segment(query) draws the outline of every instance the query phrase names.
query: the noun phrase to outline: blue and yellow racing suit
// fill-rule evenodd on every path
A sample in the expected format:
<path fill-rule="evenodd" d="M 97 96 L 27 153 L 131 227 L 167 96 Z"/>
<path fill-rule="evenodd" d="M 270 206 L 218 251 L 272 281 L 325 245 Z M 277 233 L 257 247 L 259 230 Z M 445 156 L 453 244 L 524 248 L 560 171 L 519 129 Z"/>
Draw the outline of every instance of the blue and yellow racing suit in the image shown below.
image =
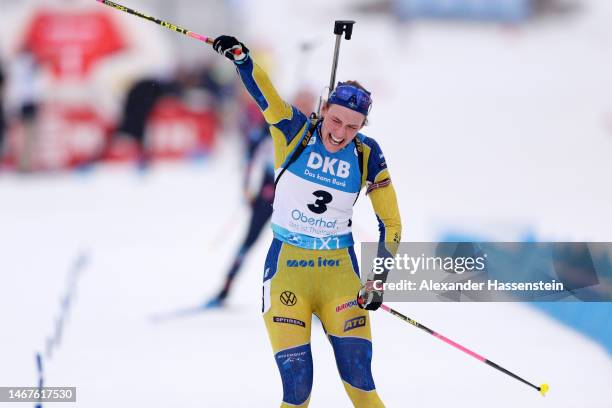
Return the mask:
<path fill-rule="evenodd" d="M 263 282 L 263 314 L 283 384 L 283 407 L 307 407 L 312 387 L 312 358 L 310 348 L 311 319 L 313 313 L 320 319 L 334 350 L 338 369 L 348 395 L 356 407 L 383 407 L 377 394 L 371 372 L 372 349 L 369 313 L 357 306 L 356 295 L 360 287 L 359 269 L 353 246 L 351 230 L 353 206 L 362 188 L 366 187 L 380 226 L 380 247 L 386 253 L 394 253 L 400 240 L 401 224 L 396 196 L 382 152 L 376 141 L 359 133 L 357 137 L 363 150 L 361 167 L 356 144 L 352 143 L 336 153 L 328 153 L 319 137 L 320 125 L 316 126 L 310 138 L 304 139 L 311 127 L 309 119 L 297 109 L 281 99 L 265 73 L 249 57 L 235 64 L 240 77 L 269 124 L 274 146 L 276 175 L 281 172 L 300 143 L 304 141 L 306 146 L 297 159 L 288 166 L 276 186 L 272 222 L 274 237 L 266 259 Z"/>

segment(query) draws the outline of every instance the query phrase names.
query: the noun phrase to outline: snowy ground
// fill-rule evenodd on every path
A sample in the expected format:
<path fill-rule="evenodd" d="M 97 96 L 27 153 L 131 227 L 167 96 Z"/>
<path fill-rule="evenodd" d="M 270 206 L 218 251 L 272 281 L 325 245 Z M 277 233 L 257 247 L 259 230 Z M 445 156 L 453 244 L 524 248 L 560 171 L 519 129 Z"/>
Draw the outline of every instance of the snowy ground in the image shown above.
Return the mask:
<path fill-rule="evenodd" d="M 260 315 L 261 267 L 270 236 L 268 231 L 251 254 L 231 300 L 231 309 L 153 323 L 150 316 L 197 304 L 217 288 L 245 226 L 247 214 L 240 197 L 237 146 L 230 140 L 205 164 L 160 165 L 144 176 L 130 168 L 100 167 L 91 173 L 29 177 L 0 174 L 0 385 L 35 386 L 34 352 L 44 348 L 44 338 L 52 333 L 70 264 L 84 250 L 89 256 L 60 346 L 46 368 L 47 385 L 78 386 L 78 407 L 265 407 L 279 405 L 281 394 L 280 380 Z M 486 26 L 423 24 L 398 28 L 382 17 L 366 17 L 342 12 L 342 2 L 315 1 L 294 10 L 275 1 L 244 2 L 248 15 L 247 40 L 266 42 L 276 56 L 275 78 L 282 92 L 289 95 L 296 84 L 296 44 L 308 37 L 322 42 L 312 55 L 303 79 L 322 87 L 328 81 L 332 42 L 330 31 L 333 18 L 357 18 L 353 42 L 344 44 L 338 79 L 357 78 L 374 90 L 375 104 L 367 133 L 381 141 L 399 196 L 407 241 L 432 240 L 451 228 L 511 240 L 528 229 L 542 239 L 612 241 L 610 173 L 612 94 L 612 42 L 609 1 L 587 1 L 584 13 L 563 23 L 544 21 L 523 30 Z M 375 381 L 388 407 L 506 407 L 605 408 L 612 406 L 612 361 L 601 347 L 576 332 L 521 304 L 396 304 L 397 309 L 530 380 L 550 383 L 551 391 L 546 397 L 380 311 L 373 316 Z M 319 327 L 313 327 L 315 378 L 311 407 L 349 407 L 336 371 L 330 348 Z M 358 200 L 355 231 L 359 240 L 375 238 L 375 224 L 367 198 Z"/>
<path fill-rule="evenodd" d="M 78 386 L 78 407 L 140 406 L 227 407 L 276 406 L 280 400 L 280 381 L 260 314 L 261 265 L 270 237 L 263 238 L 253 252 L 233 295 L 230 310 L 198 314 L 154 323 L 150 317 L 197 304 L 216 288 L 243 227 L 246 212 L 240 205 L 237 175 L 231 176 L 231 161 L 214 159 L 203 165 L 160 166 L 144 177 L 130 169 L 102 168 L 89 175 L 71 175 L 29 179 L 12 176 L 0 177 L 2 272 L 0 291 L 0 319 L 2 326 L 0 385 L 35 385 L 34 351 L 43 350 L 45 337 L 51 334 L 70 265 L 82 250 L 89 254 L 60 346 L 46 367 L 47 385 Z M 374 373 L 380 393 L 389 407 L 414 406 L 579 407 L 609 407 L 612 402 L 609 385 L 612 374 L 612 361 L 600 346 L 526 306 L 515 304 L 396 304 L 396 308 L 536 383 L 547 381 L 551 386 L 550 395 L 543 400 L 538 393 L 381 311 L 373 317 L 375 348 Z M 350 406 L 337 375 L 330 348 L 319 327 L 313 326 L 315 380 L 312 407 Z M 224 228 L 223 241 L 214 240 Z M 218 175 L 229 174 L 220 185 Z"/>

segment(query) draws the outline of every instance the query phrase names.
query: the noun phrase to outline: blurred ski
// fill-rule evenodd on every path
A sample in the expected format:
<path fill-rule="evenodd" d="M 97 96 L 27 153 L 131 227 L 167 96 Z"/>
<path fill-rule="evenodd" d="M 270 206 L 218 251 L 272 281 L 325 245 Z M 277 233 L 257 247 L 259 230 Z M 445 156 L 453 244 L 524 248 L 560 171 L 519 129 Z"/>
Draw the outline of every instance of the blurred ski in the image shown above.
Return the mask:
<path fill-rule="evenodd" d="M 222 308 L 222 305 L 217 303 L 211 302 L 207 302 L 209 303 L 201 304 L 196 306 L 181 308 L 166 312 L 153 315 L 150 316 L 149 319 L 152 323 L 161 323 L 169 321 L 188 317 L 200 314 L 211 310 L 218 309 Z"/>

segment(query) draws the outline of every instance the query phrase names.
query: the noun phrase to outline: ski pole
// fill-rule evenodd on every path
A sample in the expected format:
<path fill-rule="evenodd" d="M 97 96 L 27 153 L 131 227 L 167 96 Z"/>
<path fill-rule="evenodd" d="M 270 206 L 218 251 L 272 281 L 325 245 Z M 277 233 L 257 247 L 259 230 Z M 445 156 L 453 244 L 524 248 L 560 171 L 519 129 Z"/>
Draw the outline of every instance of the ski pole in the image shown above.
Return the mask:
<path fill-rule="evenodd" d="M 432 330 L 418 322 L 410 318 L 383 304 L 379 307 L 385 311 L 420 329 L 426 332 L 473 357 L 488 365 L 533 388 L 540 392 L 543 397 L 549 391 L 549 384 L 544 383 L 539 386 L 537 386 L 493 362 L 461 345 L 446 337 Z"/>
<path fill-rule="evenodd" d="M 204 36 L 194 32 L 157 18 L 129 8 L 109 0 L 95 0 L 99 2 L 123 12 L 140 17 L 174 31 L 188 36 L 211 45 L 214 43 L 214 38 Z M 238 56 L 243 52 L 240 50 L 234 50 L 233 53 Z"/>
<path fill-rule="evenodd" d="M 353 27 L 356 21 L 350 20 L 336 20 L 334 24 L 334 32 L 336 39 L 332 64 L 331 76 L 330 79 L 328 97 L 334 89 L 337 69 L 339 57 L 340 46 L 343 33 L 346 40 L 350 40 L 352 35 Z M 322 97 L 320 97 L 317 112 L 317 117 L 319 117 L 322 103 Z"/>

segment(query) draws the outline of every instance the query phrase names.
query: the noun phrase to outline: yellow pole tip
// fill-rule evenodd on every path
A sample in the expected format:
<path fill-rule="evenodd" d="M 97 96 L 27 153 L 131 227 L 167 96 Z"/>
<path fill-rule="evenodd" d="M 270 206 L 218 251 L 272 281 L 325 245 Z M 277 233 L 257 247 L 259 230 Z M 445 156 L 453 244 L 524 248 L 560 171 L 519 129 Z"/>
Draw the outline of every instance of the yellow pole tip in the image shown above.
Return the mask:
<path fill-rule="evenodd" d="M 543 384 L 541 384 L 539 388 L 540 388 L 540 392 L 542 396 L 545 396 L 546 394 L 549 390 L 549 385 L 545 383 Z"/>

